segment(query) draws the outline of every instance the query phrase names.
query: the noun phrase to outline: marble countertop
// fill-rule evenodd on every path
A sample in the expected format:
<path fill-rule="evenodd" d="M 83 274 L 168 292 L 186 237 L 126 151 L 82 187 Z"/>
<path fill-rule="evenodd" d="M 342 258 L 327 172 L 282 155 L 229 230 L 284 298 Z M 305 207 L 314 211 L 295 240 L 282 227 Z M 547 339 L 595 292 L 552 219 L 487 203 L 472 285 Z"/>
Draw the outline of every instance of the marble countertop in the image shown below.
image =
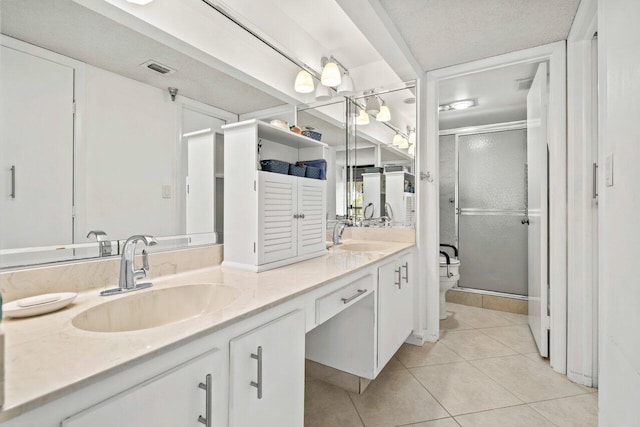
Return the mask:
<path fill-rule="evenodd" d="M 32 318 L 3 320 L 2 326 L 5 334 L 5 403 L 0 412 L 0 422 L 17 416 L 107 376 L 113 372 L 196 336 L 213 332 L 318 288 L 338 278 L 366 267 L 400 251 L 413 247 L 415 243 L 358 241 L 354 240 L 347 243 L 376 244 L 376 252 L 347 251 L 340 246 L 331 248 L 327 255 L 261 273 L 255 273 L 229 269 L 218 266 L 155 278 L 151 289 L 134 292 L 136 294 L 164 287 L 193 284 L 222 284 L 236 288 L 238 297 L 234 302 L 220 310 L 158 327 L 136 331 L 107 333 L 82 331 L 71 324 L 75 316 L 89 308 L 119 298 L 126 298 L 129 294 L 102 298 L 95 289 L 79 293 L 73 304 L 60 311 Z"/>

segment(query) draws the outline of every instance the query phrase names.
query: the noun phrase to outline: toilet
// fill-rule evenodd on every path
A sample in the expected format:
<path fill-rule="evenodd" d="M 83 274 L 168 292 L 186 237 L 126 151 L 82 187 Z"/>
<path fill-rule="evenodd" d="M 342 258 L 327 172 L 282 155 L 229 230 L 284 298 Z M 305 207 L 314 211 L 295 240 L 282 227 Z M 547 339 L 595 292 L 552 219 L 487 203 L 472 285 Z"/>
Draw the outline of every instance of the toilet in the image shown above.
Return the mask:
<path fill-rule="evenodd" d="M 450 256 L 443 252 L 441 252 L 440 259 L 440 296 L 439 294 L 440 302 L 440 319 L 443 320 L 447 318 L 446 304 L 446 300 L 445 298 L 447 290 L 451 289 L 457 282 L 460 278 L 459 271 L 460 263 L 459 259 Z M 457 256 L 457 249 L 456 254 Z"/>

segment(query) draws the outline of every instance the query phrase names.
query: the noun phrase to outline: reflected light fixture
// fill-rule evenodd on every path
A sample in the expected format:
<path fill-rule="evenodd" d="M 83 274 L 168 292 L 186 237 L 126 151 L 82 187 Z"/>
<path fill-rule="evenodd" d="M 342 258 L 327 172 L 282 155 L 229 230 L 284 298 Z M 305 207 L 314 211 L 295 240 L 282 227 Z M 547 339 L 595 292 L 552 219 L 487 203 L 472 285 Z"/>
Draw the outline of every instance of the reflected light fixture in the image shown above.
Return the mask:
<path fill-rule="evenodd" d="M 416 140 L 416 133 L 415 129 L 410 128 L 412 127 L 407 126 L 408 138 L 410 139 L 408 140 L 409 144 L 415 144 Z"/>
<path fill-rule="evenodd" d="M 318 84 L 315 93 L 315 99 L 318 101 L 327 101 L 332 99 L 332 92 L 330 88 L 321 84 Z"/>
<path fill-rule="evenodd" d="M 348 72 L 349 71 L 345 71 L 342 77 L 342 81 L 338 87 L 337 88 L 337 93 L 343 95 L 352 95 L 355 90 L 353 80 L 350 76 Z"/>
<path fill-rule="evenodd" d="M 380 111 L 380 103 L 377 98 L 378 97 L 373 96 L 369 96 L 366 100 L 366 102 L 365 111 L 369 114 L 376 116 Z"/>
<path fill-rule="evenodd" d="M 403 137 L 402 137 L 399 146 L 398 144 L 398 148 L 403 149 L 409 148 L 409 144 L 407 139 Z"/>
<path fill-rule="evenodd" d="M 390 121 L 391 117 L 390 111 L 384 100 L 382 100 L 382 105 L 381 103 L 380 109 L 377 115 L 376 116 L 376 120 L 380 122 L 385 122 Z"/>
<path fill-rule="evenodd" d="M 296 92 L 301 93 L 309 93 L 313 92 L 314 88 L 314 84 L 313 79 L 310 73 L 305 70 L 301 70 L 297 75 L 295 81 L 294 88 Z"/>
<path fill-rule="evenodd" d="M 408 154 L 415 157 L 415 144 L 413 144 L 409 146 L 408 150 Z"/>
<path fill-rule="evenodd" d="M 403 137 L 398 133 L 396 133 L 393 138 L 393 144 L 394 146 L 398 146 L 402 143 Z"/>
<path fill-rule="evenodd" d="M 365 125 L 369 124 L 370 120 L 369 121 L 369 116 L 364 110 L 360 109 L 359 112 L 358 116 L 356 118 L 356 125 Z"/>
<path fill-rule="evenodd" d="M 323 57 L 321 61 L 323 68 L 321 76 L 321 83 L 326 86 L 331 87 L 336 87 L 340 85 L 342 81 L 341 74 L 340 70 L 337 64 L 333 60 L 333 58 L 330 60 L 325 57 Z"/>
<path fill-rule="evenodd" d="M 447 104 L 443 104 L 439 105 L 439 112 L 454 110 L 462 110 L 477 106 L 478 104 L 475 99 L 466 99 L 452 102 Z"/>

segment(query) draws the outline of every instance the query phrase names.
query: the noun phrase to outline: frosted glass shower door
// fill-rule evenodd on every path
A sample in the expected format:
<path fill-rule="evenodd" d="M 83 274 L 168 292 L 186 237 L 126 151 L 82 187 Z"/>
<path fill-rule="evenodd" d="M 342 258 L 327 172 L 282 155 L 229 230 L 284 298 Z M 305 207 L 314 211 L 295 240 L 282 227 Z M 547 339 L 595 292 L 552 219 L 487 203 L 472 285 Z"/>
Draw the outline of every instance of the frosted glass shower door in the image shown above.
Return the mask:
<path fill-rule="evenodd" d="M 459 286 L 527 296 L 527 227 L 521 222 L 525 215 L 526 197 L 526 129 L 511 130 L 458 136 L 458 143 L 458 235 L 461 265 Z"/>

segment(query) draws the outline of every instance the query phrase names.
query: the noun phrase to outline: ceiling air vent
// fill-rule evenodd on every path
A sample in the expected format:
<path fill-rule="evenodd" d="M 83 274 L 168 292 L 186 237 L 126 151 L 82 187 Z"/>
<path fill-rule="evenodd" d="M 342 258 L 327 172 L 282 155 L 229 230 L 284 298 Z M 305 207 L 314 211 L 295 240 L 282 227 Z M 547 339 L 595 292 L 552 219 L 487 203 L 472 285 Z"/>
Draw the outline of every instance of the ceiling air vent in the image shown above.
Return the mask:
<path fill-rule="evenodd" d="M 516 91 L 521 91 L 528 90 L 530 89 L 533 82 L 533 78 L 529 78 L 525 79 L 520 79 L 515 81 L 515 85 Z"/>
<path fill-rule="evenodd" d="M 164 75 L 174 74 L 177 71 L 173 69 L 156 61 L 152 60 L 150 60 L 140 65 L 141 66 Z"/>

